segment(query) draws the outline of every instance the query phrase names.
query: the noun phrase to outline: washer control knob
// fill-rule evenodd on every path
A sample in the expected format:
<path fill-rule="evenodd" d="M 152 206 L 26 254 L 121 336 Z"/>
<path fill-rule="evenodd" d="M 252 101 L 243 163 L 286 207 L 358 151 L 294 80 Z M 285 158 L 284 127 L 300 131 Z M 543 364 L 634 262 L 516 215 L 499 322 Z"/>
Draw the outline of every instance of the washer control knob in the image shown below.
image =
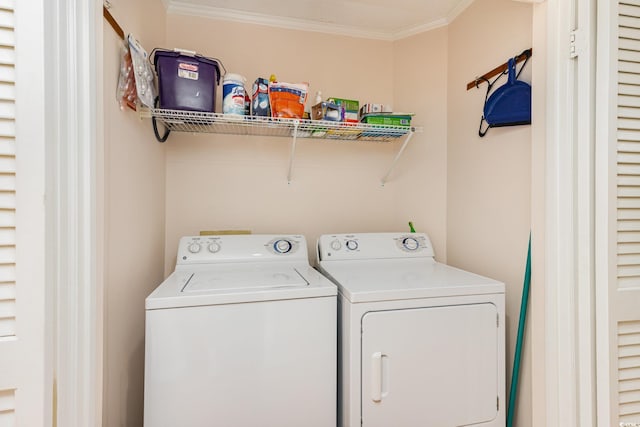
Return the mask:
<path fill-rule="evenodd" d="M 192 242 L 188 247 L 189 252 L 193 253 L 197 253 L 200 252 L 201 248 L 201 245 L 198 243 L 196 242 Z"/>
<path fill-rule="evenodd" d="M 358 242 L 355 240 L 347 240 L 346 243 L 346 247 L 350 250 L 354 250 L 358 249 Z"/>
<path fill-rule="evenodd" d="M 277 240 L 274 244 L 274 249 L 277 253 L 284 254 L 290 252 L 292 248 L 292 244 L 290 241 L 286 240 Z"/>
<path fill-rule="evenodd" d="M 332 241 L 330 245 L 333 250 L 340 250 L 342 246 L 341 242 L 337 239 L 336 239 Z"/>
<path fill-rule="evenodd" d="M 416 239 L 411 237 L 407 237 L 402 241 L 404 248 L 405 248 L 410 251 L 414 251 L 418 249 L 419 247 L 419 243 Z"/>
<path fill-rule="evenodd" d="M 208 247 L 209 252 L 214 253 L 215 253 L 219 252 L 221 248 L 220 244 L 216 242 L 213 242 L 209 244 Z"/>

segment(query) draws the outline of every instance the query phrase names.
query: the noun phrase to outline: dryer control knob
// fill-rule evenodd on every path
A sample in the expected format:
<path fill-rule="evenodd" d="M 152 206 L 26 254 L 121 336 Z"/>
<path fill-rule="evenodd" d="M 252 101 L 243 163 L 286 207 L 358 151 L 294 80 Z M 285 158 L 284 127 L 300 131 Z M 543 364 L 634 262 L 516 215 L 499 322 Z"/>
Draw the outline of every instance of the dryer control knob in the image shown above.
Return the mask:
<path fill-rule="evenodd" d="M 290 241 L 286 240 L 279 240 L 274 243 L 274 248 L 277 253 L 285 254 L 286 253 L 290 252 L 292 248 L 292 244 Z"/>
<path fill-rule="evenodd" d="M 220 244 L 216 242 L 213 242 L 209 244 L 208 247 L 209 252 L 214 253 L 215 253 L 219 252 L 221 248 Z"/>
<path fill-rule="evenodd" d="M 189 252 L 193 253 L 197 253 L 200 252 L 201 249 L 201 245 L 199 243 L 195 242 L 193 243 L 191 243 L 188 247 Z"/>
<path fill-rule="evenodd" d="M 350 240 L 346 241 L 346 247 L 350 250 L 354 250 L 358 249 L 358 242 L 354 240 Z"/>
<path fill-rule="evenodd" d="M 341 249 L 342 245 L 340 241 L 336 239 L 337 240 L 333 240 L 330 245 L 333 250 L 337 250 L 336 251 Z"/>
<path fill-rule="evenodd" d="M 410 251 L 414 251 L 418 249 L 419 247 L 419 242 L 414 238 L 409 237 L 404 239 L 402 243 L 403 243 L 404 248 L 405 248 Z"/>

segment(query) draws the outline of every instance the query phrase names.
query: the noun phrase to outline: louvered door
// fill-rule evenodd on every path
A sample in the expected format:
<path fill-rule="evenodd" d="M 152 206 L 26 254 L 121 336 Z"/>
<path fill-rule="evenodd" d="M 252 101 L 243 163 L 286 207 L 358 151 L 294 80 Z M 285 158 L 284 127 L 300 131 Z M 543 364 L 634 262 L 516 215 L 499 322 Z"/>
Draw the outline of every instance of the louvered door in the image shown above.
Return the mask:
<path fill-rule="evenodd" d="M 15 82 L 14 19 L 13 6 L 6 1 L 1 1 L 0 6 L 0 426 L 15 426 L 15 391 L 20 383 L 15 372 L 19 342 L 16 335 L 16 294 L 15 271 L 15 182 L 16 161 L 15 156 Z"/>
<path fill-rule="evenodd" d="M 0 9 L 0 337 L 10 337 L 15 335 L 15 166 L 15 79 L 14 56 L 13 13 L 11 9 Z"/>
<path fill-rule="evenodd" d="M 615 338 L 611 340 L 616 357 L 611 360 L 617 364 L 617 405 L 618 423 L 640 423 L 640 0 L 625 0 L 619 2 L 618 17 L 618 80 L 617 195 L 617 277 L 616 282 L 611 284 L 613 306 L 610 312 L 614 323 Z"/>
<path fill-rule="evenodd" d="M 42 6 L 35 2 L 20 2 L 16 0 L 0 0 L 0 427 L 43 426 L 45 417 L 50 419 L 51 403 L 45 403 L 50 392 L 44 381 L 45 364 L 44 255 L 44 120 L 42 54 L 43 49 L 42 28 Z"/>
<path fill-rule="evenodd" d="M 611 137 L 609 141 L 599 141 L 604 144 L 615 144 L 616 161 L 611 163 L 611 177 L 616 176 L 609 187 L 609 199 L 616 207 L 611 210 L 609 232 L 610 257 L 608 280 L 598 285 L 607 288 L 606 296 L 608 300 L 605 319 L 608 323 L 606 340 L 600 337 L 600 343 L 607 342 L 607 354 L 599 359 L 607 361 L 599 367 L 607 374 L 603 378 L 608 378 L 608 384 L 599 382 L 599 406 L 609 415 L 600 422 L 608 421 L 612 426 L 640 425 L 640 0 L 619 0 L 610 4 L 610 52 L 602 51 L 610 58 L 611 76 L 615 84 L 611 86 L 611 100 L 615 99 L 616 114 L 610 114 Z M 603 315 L 605 311 L 600 309 L 599 314 Z"/>

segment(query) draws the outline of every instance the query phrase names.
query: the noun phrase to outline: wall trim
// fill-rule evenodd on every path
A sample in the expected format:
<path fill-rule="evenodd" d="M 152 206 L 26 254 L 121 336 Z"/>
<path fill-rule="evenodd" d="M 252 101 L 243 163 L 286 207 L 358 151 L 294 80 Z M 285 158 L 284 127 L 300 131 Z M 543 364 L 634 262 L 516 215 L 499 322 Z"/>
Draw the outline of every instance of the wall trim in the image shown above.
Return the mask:
<path fill-rule="evenodd" d="M 546 163 L 547 167 L 546 202 L 546 232 L 545 263 L 547 276 L 545 282 L 545 341 L 546 426 L 555 427 L 577 425 L 573 417 L 563 414 L 563 405 L 575 408 L 574 393 L 569 390 L 560 390 L 563 384 L 575 384 L 574 371 L 566 369 L 566 360 L 572 360 L 571 345 L 562 347 L 561 337 L 570 335 L 573 306 L 567 307 L 562 302 L 571 304 L 572 300 L 562 293 L 573 280 L 570 269 L 563 268 L 564 265 L 573 266 L 572 254 L 563 243 L 563 238 L 573 243 L 573 235 L 571 223 L 567 224 L 566 215 L 563 222 L 562 212 L 573 212 L 572 207 L 564 205 L 572 199 L 571 188 L 560 188 L 561 183 L 571 182 L 573 169 L 571 162 L 562 158 L 570 153 L 561 151 L 564 145 L 562 141 L 572 141 L 569 127 L 562 124 L 572 123 L 572 116 L 568 114 L 566 102 L 569 97 L 565 90 L 571 86 L 568 82 L 568 56 L 564 49 L 563 34 L 568 34 L 569 28 L 570 2 L 562 2 L 558 0 L 549 0 L 547 14 L 547 44 L 548 48 L 547 87 L 547 140 Z M 564 167 L 567 163 L 571 166 L 567 171 Z"/>
<path fill-rule="evenodd" d="M 597 374 L 596 409 L 598 425 L 607 426 L 617 422 L 618 415 L 615 409 L 617 401 L 617 361 L 611 351 L 612 343 L 616 338 L 617 332 L 611 325 L 611 306 L 612 300 L 611 285 L 616 283 L 617 279 L 617 146 L 617 103 L 618 67 L 617 60 L 618 28 L 617 30 L 618 1 L 599 3 L 597 14 L 597 68 L 598 84 L 596 88 L 596 178 L 595 183 L 596 205 L 595 266 L 596 294 L 596 370 Z"/>
<path fill-rule="evenodd" d="M 69 427 L 101 426 L 102 378 L 102 289 L 100 277 L 99 235 L 97 208 L 100 204 L 96 174 L 96 152 L 101 143 L 99 131 L 101 94 L 98 90 L 98 57 L 101 53 L 102 8 L 100 3 L 77 0 L 50 0 L 45 3 L 45 32 L 47 36 L 44 62 L 47 70 L 45 89 L 47 134 L 46 155 L 47 193 L 46 200 L 48 286 L 55 290 L 55 376 L 54 425 Z"/>
<path fill-rule="evenodd" d="M 595 33 L 592 21 L 595 8 L 592 0 L 548 0 L 547 21 L 547 119 L 546 181 L 545 307 L 545 363 L 546 427 L 576 426 L 587 427 L 595 425 L 595 355 L 594 302 L 595 294 L 593 268 L 594 240 L 593 170 L 594 152 L 594 86 L 592 43 Z M 575 27 L 575 21 L 585 35 L 578 58 L 572 59 L 569 54 L 569 34 Z"/>
<path fill-rule="evenodd" d="M 443 18 L 394 31 L 375 31 L 351 26 L 341 25 L 304 19 L 290 18 L 265 14 L 248 12 L 226 8 L 222 8 L 193 3 L 188 1 L 162 0 L 168 14 L 203 17 L 225 21 L 268 26 L 272 27 L 355 37 L 375 40 L 394 41 L 448 25 L 460 14 L 470 6 L 475 0 L 463 0 L 458 4 Z"/>
<path fill-rule="evenodd" d="M 369 31 L 347 26 L 302 19 L 279 17 L 264 14 L 247 12 L 224 8 L 201 5 L 185 2 L 171 1 L 167 9 L 167 13 L 181 15 L 201 17 L 225 21 L 267 26 L 279 28 L 313 32 L 317 32 L 379 40 L 392 41 L 392 35 L 384 32 Z"/>

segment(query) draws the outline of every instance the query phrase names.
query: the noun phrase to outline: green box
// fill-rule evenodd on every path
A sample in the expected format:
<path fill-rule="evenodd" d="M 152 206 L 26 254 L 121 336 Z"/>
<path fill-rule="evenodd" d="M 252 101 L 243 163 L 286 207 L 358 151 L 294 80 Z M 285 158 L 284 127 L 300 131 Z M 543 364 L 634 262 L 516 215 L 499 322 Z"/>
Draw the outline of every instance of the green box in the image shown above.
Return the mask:
<path fill-rule="evenodd" d="M 344 115 L 341 119 L 345 122 L 358 123 L 359 105 L 359 101 L 339 98 L 328 98 L 328 102 L 335 104 L 344 109 Z"/>
<path fill-rule="evenodd" d="M 409 127 L 411 123 L 411 115 L 388 115 L 390 114 L 379 115 L 373 114 L 375 115 L 367 115 L 363 117 L 361 121 L 364 123 L 378 125 L 403 126 Z"/>
<path fill-rule="evenodd" d="M 337 105 L 343 106 L 346 112 L 354 112 L 358 113 L 359 109 L 359 101 L 357 100 L 353 100 L 331 97 L 333 98 L 328 98 L 328 102 L 331 102 Z"/>

